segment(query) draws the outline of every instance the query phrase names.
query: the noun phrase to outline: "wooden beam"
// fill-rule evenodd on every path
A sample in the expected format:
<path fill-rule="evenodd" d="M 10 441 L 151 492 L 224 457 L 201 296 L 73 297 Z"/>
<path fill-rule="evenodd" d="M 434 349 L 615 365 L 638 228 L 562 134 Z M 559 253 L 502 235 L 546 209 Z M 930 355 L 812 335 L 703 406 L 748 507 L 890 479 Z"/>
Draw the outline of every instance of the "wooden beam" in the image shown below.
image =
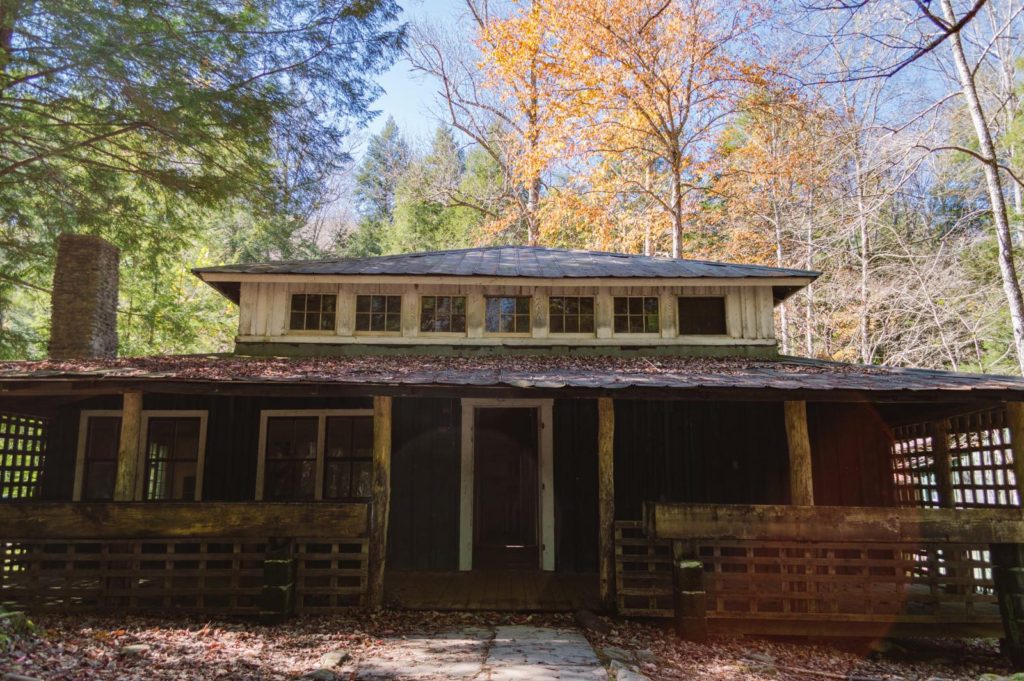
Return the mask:
<path fill-rule="evenodd" d="M 130 391 L 123 394 L 123 403 L 117 465 L 116 479 L 113 497 L 114 501 L 135 501 L 135 491 L 139 469 L 141 428 L 142 428 L 142 392 Z"/>
<path fill-rule="evenodd" d="M 949 422 L 946 418 L 931 422 L 932 450 L 940 508 L 955 508 L 955 501 L 952 477 L 951 462 L 948 446 L 949 428 Z"/>
<path fill-rule="evenodd" d="M 1013 465 L 1019 497 L 1024 501 L 1024 402 L 1011 401 L 1006 403 L 1006 418 L 1007 426 L 1010 432 L 1010 442 L 1013 453 Z"/>
<path fill-rule="evenodd" d="M 810 506 L 814 504 L 811 450 L 808 432 L 806 402 L 802 401 L 786 401 L 784 404 L 785 426 L 789 450 L 790 478 L 790 503 L 797 506 Z"/>
<path fill-rule="evenodd" d="M 977 509 L 941 509 L 821 506 L 678 504 L 672 503 L 646 503 L 645 508 L 646 530 L 650 536 L 660 539 L 751 540 L 780 540 L 842 542 L 964 543 L 969 544 L 1024 543 L 1024 509 L 1016 507 Z"/>
<path fill-rule="evenodd" d="M 615 518 L 614 497 L 614 434 L 615 420 L 613 399 L 609 397 L 598 398 L 598 449 L 599 517 L 599 577 L 601 601 L 606 608 L 611 607 L 615 600 L 614 587 L 614 522 Z"/>
<path fill-rule="evenodd" d="M 358 538 L 366 535 L 368 512 L 366 503 L 223 502 L 18 502 L 0 504 L 0 541 L 36 540 L 201 538 L 205 537 L 265 539 L 269 537 L 337 538 Z"/>
<path fill-rule="evenodd" d="M 384 576 L 387 548 L 387 536 L 389 519 L 392 412 L 392 398 L 377 395 L 374 399 L 374 422 L 373 471 L 369 557 L 370 561 L 367 603 L 370 608 L 379 608 L 383 606 L 384 586 Z"/>

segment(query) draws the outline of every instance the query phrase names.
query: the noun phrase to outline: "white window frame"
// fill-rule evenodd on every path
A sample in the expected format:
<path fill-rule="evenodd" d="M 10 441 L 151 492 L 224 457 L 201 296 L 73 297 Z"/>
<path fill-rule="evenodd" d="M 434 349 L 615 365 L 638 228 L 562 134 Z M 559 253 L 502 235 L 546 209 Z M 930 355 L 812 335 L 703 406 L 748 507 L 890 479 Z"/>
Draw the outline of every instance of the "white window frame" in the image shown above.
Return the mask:
<path fill-rule="evenodd" d="M 711 294 L 683 291 L 676 294 L 673 300 L 674 309 L 673 313 L 675 325 L 675 331 L 678 338 L 690 340 L 691 342 L 698 343 L 703 339 L 725 339 L 733 337 L 735 331 L 732 327 L 731 314 L 735 296 L 728 293 Z M 721 298 L 724 304 L 725 322 L 726 331 L 722 334 L 685 334 L 680 332 L 681 320 L 679 314 L 679 298 Z"/>
<path fill-rule="evenodd" d="M 482 324 L 481 329 L 483 337 L 492 338 L 532 338 L 535 327 L 534 320 L 534 305 L 535 295 L 532 293 L 524 294 L 484 293 L 482 303 L 481 316 Z M 528 329 L 524 332 L 506 332 L 496 331 L 492 332 L 487 330 L 487 303 L 489 299 L 495 299 L 498 298 L 528 298 L 528 311 L 527 315 L 528 323 Z"/>
<path fill-rule="evenodd" d="M 470 308 L 470 297 L 465 293 L 433 293 L 425 292 L 417 295 L 416 300 L 416 331 L 417 335 L 423 335 L 427 337 L 438 338 L 466 338 L 469 332 Z M 463 298 L 465 301 L 466 330 L 462 332 L 426 331 L 422 330 L 423 300 L 426 296 L 436 298 L 440 297 L 457 298 Z"/>
<path fill-rule="evenodd" d="M 141 415 L 141 425 L 138 446 L 138 457 L 133 497 L 134 501 L 145 501 L 143 494 L 146 460 L 146 445 L 148 438 L 149 422 L 150 418 L 198 418 L 200 422 L 195 493 L 193 501 L 201 501 L 205 468 L 208 410 L 142 410 Z M 123 410 L 82 410 L 80 414 L 72 501 L 81 501 L 84 482 L 85 453 L 87 442 L 88 419 L 95 417 L 123 417 Z"/>
<path fill-rule="evenodd" d="M 261 410 L 260 417 L 255 497 L 255 501 L 263 501 L 266 464 L 266 452 L 268 419 L 276 417 L 318 417 L 315 471 L 314 501 L 323 501 L 323 491 L 325 456 L 326 426 L 327 418 L 335 416 L 350 416 L 373 417 L 374 413 L 372 408 L 366 409 L 305 409 L 283 410 Z"/>
<path fill-rule="evenodd" d="M 483 408 L 535 408 L 538 415 L 538 504 L 540 553 L 539 566 L 542 571 L 553 571 L 555 567 L 554 471 L 553 466 L 553 399 L 507 399 L 463 398 L 461 402 L 461 443 L 459 571 L 472 571 L 473 558 L 475 471 L 475 410 Z"/>

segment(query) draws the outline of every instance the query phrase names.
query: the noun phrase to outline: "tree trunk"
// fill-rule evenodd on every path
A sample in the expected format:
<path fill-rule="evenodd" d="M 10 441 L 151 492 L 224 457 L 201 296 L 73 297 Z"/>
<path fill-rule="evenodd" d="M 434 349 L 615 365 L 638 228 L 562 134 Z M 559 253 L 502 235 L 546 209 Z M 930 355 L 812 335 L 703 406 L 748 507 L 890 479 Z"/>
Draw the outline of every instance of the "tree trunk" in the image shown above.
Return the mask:
<path fill-rule="evenodd" d="M 671 191 L 671 197 L 670 199 L 672 216 L 672 258 L 682 258 L 682 237 L 683 229 L 682 206 L 682 186 L 678 168 L 673 164 Z"/>
<path fill-rule="evenodd" d="M 772 203 L 774 220 L 775 236 L 776 266 L 780 268 L 784 266 L 784 258 L 783 235 L 781 211 L 780 212 L 778 201 L 773 198 Z M 779 304 L 780 326 L 780 336 L 782 353 L 787 355 L 790 353 L 789 322 L 787 312 L 787 304 L 783 302 Z"/>
<path fill-rule="evenodd" d="M 1006 201 L 999 172 L 998 161 L 989 125 L 982 108 L 972 70 L 968 65 L 960 34 L 954 32 L 948 39 L 962 92 L 974 126 L 981 156 L 997 239 L 999 252 L 998 256 L 1004 291 L 1011 317 L 1015 349 L 1020 370 L 1024 374 L 1024 301 L 1013 258 L 1013 246 Z M 940 0 L 946 21 L 952 25 L 956 22 L 951 0 Z"/>

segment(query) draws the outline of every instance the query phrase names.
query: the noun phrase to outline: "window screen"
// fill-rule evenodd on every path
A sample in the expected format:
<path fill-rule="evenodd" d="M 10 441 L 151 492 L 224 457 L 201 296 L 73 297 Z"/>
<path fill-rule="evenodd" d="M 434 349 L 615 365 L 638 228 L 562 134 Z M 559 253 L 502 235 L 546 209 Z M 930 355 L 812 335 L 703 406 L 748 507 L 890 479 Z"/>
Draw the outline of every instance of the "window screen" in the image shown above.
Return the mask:
<path fill-rule="evenodd" d="M 680 335 L 722 335 L 727 334 L 725 301 L 725 297 L 678 297 L 678 331 Z"/>
<path fill-rule="evenodd" d="M 356 331 L 369 332 L 401 332 L 401 296 L 379 295 L 358 295 L 356 303 Z"/>
<path fill-rule="evenodd" d="M 549 316 L 550 332 L 555 333 L 594 333 L 594 297 L 550 297 L 549 302 Z"/>
<path fill-rule="evenodd" d="M 366 499 L 372 495 L 372 469 L 373 419 L 369 416 L 333 416 L 327 418 L 324 466 L 324 480 L 323 499 Z"/>
<path fill-rule="evenodd" d="M 291 298 L 291 305 L 289 323 L 289 330 L 314 330 L 331 331 L 335 330 L 336 308 L 336 296 L 324 294 L 294 294 Z"/>
<path fill-rule="evenodd" d="M 619 333 L 658 333 L 660 329 L 659 310 L 659 299 L 655 297 L 615 297 L 613 306 L 614 314 L 614 332 Z"/>
<path fill-rule="evenodd" d="M 464 333 L 466 329 L 466 298 L 462 296 L 421 296 L 420 327 L 421 332 L 447 332 Z"/>
<path fill-rule="evenodd" d="M 266 456 L 264 474 L 264 500 L 313 500 L 314 494 L 317 452 L 318 416 L 308 417 L 272 417 L 267 419 Z"/>
<path fill-rule="evenodd" d="M 517 297 L 486 297 L 485 330 L 490 333 L 530 333 L 530 296 L 519 296 Z"/>
<path fill-rule="evenodd" d="M 200 419 L 195 417 L 186 418 L 162 417 L 149 419 L 147 433 L 144 494 L 146 500 L 195 500 L 196 486 L 199 461 L 200 431 Z"/>
<path fill-rule="evenodd" d="M 93 501 L 113 499 L 117 470 L 117 463 L 121 423 L 120 416 L 100 417 L 93 416 L 88 419 L 85 444 L 82 492 L 82 499 Z"/>

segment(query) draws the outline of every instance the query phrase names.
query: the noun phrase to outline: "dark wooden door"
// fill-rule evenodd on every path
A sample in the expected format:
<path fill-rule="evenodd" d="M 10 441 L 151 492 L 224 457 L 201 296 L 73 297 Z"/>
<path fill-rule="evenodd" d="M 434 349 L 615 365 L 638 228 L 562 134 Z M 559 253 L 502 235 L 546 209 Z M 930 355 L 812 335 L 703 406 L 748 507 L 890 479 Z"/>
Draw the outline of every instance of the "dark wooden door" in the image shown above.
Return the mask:
<path fill-rule="evenodd" d="M 537 569 L 539 564 L 538 541 L 538 433 L 537 412 L 535 408 L 477 408 L 475 412 L 475 472 L 474 567 L 482 569 Z"/>

